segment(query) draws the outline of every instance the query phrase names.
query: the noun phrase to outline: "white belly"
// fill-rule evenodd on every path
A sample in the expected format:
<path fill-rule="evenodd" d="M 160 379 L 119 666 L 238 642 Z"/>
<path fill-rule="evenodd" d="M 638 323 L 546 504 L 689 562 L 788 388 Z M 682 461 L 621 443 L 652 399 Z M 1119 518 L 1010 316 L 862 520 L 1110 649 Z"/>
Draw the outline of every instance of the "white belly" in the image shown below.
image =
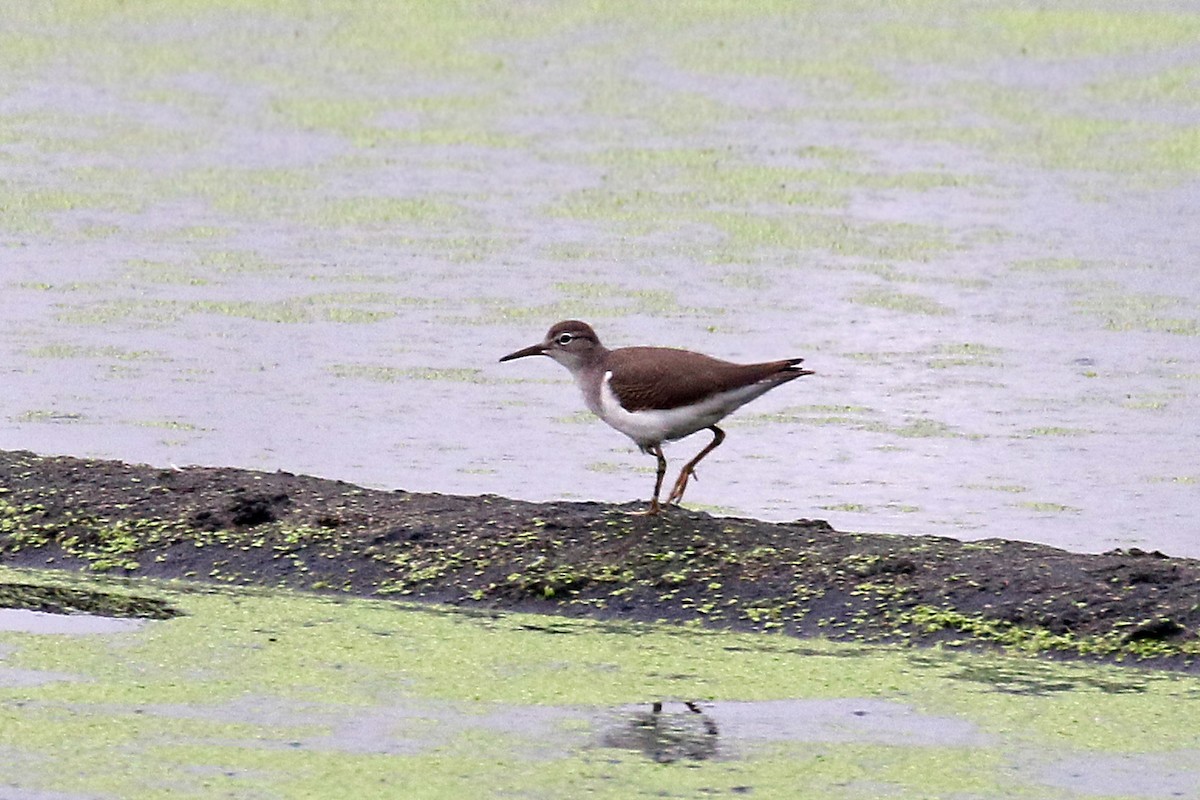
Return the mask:
<path fill-rule="evenodd" d="M 609 383 L 610 373 L 606 373 L 601 383 L 599 407 L 590 409 L 609 425 L 633 439 L 642 448 L 681 438 L 713 425 L 739 407 L 768 391 L 774 384 L 765 382 L 735 389 L 715 395 L 697 404 L 664 410 L 643 410 L 631 412 L 622 408 Z"/>

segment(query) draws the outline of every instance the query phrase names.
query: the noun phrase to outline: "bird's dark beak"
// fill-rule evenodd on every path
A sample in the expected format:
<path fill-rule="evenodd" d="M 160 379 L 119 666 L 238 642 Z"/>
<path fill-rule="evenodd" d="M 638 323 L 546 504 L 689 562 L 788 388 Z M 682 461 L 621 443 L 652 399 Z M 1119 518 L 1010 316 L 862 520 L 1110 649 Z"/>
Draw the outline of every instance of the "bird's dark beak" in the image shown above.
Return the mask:
<path fill-rule="evenodd" d="M 544 343 L 540 343 L 514 352 L 500 358 L 499 361 L 503 362 L 529 356 L 545 354 L 546 346 Z"/>

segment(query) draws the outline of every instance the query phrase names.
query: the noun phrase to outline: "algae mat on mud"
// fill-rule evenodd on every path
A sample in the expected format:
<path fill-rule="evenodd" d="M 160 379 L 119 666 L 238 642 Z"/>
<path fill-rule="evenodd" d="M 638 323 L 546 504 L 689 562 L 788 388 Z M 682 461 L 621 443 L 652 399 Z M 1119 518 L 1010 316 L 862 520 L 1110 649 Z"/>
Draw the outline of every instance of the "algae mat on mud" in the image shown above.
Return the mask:
<path fill-rule="evenodd" d="M 365 600 L 334 600 L 297 593 L 203 589 L 150 581 L 74 580 L 35 571 L 0 569 L 0 580 L 162 600 L 180 615 L 98 634 L 54 635 L 0 625 L 0 794 L 6 797 L 430 797 L 846 797 L 1180 797 L 1200 782 L 1200 683 L 1195 677 L 964 653 L 798 641 L 784 636 L 705 631 L 686 626 L 612 624 L 519 614 L 483 613 Z"/>

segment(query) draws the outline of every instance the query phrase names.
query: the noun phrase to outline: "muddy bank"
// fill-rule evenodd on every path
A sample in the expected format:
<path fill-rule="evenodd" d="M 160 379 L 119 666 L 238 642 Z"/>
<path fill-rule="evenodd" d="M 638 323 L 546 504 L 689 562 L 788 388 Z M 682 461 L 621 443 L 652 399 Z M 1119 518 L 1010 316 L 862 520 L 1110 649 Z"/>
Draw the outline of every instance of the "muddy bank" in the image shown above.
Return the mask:
<path fill-rule="evenodd" d="M 471 497 L 370 490 L 340 482 L 289 474 L 213 468 L 163 469 L 117 462 L 42 457 L 26 452 L 0 452 L 0 564 L 184 579 L 228 585 L 272 586 L 579 616 L 675 622 L 849 640 L 994 645 L 1066 656 L 1196 671 L 1200 662 L 1200 562 L 1131 550 L 1089 556 L 1007 539 L 965 543 L 950 539 L 837 532 L 819 519 L 776 524 L 673 509 L 657 519 L 634 515 L 642 504 L 530 503 L 494 496 Z M 0 585 L 0 606 L 95 610 L 84 598 L 53 594 Z M 107 613 L 164 616 L 170 612 L 148 598 L 126 605 L 110 599 L 99 608 Z"/>

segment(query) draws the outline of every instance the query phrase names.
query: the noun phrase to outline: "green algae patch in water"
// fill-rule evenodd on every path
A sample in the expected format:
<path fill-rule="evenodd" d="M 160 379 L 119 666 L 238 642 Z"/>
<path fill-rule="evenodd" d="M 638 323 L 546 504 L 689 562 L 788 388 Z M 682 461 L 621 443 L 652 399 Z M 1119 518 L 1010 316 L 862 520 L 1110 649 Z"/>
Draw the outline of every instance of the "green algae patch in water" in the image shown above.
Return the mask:
<path fill-rule="evenodd" d="M 77 345 L 61 342 L 56 342 L 28 348 L 24 353 L 33 358 L 60 359 L 81 359 L 131 361 L 165 361 L 170 359 L 161 351 L 146 350 L 130 350 L 109 346 Z"/>
<path fill-rule="evenodd" d="M 1182 296 L 1125 292 L 1118 294 L 1106 294 L 1096 293 L 1089 297 L 1076 301 L 1074 305 L 1079 312 L 1102 322 L 1107 331 L 1133 331 L 1156 332 L 1193 336 L 1200 335 L 1200 320 L 1193 316 L 1195 311 L 1188 299 Z"/>
<path fill-rule="evenodd" d="M 984 15 L 1003 36 L 1035 58 L 1055 58 L 1067 53 L 1090 55 L 1117 53 L 1151 47 L 1162 48 L 1194 42 L 1200 35 L 1200 15 L 1193 13 L 1152 13 L 1144 11 L 1101 11 L 1094 9 L 1073 9 L 1059 10 L 1011 8 L 989 12 Z"/>
<path fill-rule="evenodd" d="M 0 581 L 159 597 L 184 615 L 115 633 L 79 635 L 0 634 L 0 781 L 23 792 L 103 793 L 127 798 L 261 796 L 314 797 L 396 794 L 426 798 L 556 796 L 586 790 L 590 797 L 613 798 L 753 793 L 761 797 L 1071 797 L 1068 769 L 1054 766 L 1082 756 L 1117 759 L 1189 746 L 1200 734 L 1200 682 L 1190 677 L 988 655 L 849 645 L 763 634 L 720 633 L 679 626 L 613 623 L 258 591 L 227 591 L 145 581 L 68 580 L 44 573 L 0 569 Z M 1012 763 L 1035 763 L 1056 782 L 1044 784 L 1037 769 L 1013 774 Z M 45 675 L 41 682 L 10 680 L 17 675 Z"/>
<path fill-rule="evenodd" d="M 910 314 L 939 316 L 955 314 L 954 310 L 934 299 L 923 295 L 892 291 L 882 288 L 872 288 L 853 295 L 850 300 L 857 303 L 878 308 Z"/>

